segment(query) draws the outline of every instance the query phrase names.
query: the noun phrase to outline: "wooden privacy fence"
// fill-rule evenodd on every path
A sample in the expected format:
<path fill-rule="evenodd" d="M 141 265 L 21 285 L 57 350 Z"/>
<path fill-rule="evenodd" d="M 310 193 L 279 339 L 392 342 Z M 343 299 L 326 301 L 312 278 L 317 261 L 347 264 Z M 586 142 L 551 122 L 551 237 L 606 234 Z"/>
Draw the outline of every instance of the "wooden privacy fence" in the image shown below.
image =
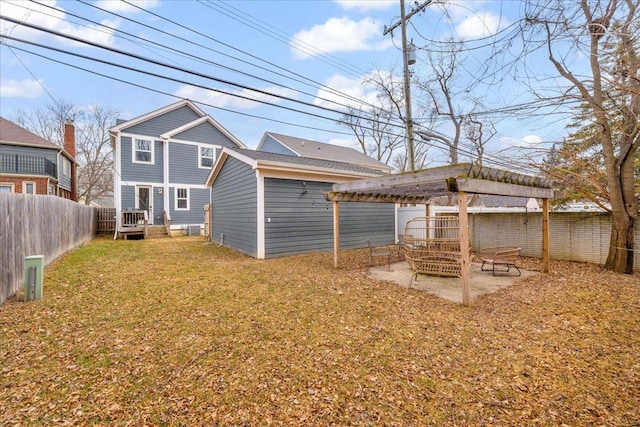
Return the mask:
<path fill-rule="evenodd" d="M 34 195 L 11 193 L 0 193 L 0 254 L 0 304 L 22 287 L 24 279 L 24 257 L 32 255 L 43 255 L 45 265 L 72 249 L 90 240 L 96 233 L 96 208 L 87 206 L 55 196 Z"/>

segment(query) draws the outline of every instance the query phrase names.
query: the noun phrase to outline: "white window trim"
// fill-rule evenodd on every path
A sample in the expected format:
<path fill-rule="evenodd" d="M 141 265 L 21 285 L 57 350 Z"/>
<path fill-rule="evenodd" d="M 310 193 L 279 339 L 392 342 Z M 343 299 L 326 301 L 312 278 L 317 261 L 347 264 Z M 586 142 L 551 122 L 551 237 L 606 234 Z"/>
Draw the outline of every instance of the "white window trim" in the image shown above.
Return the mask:
<path fill-rule="evenodd" d="M 210 170 L 213 166 L 216 160 L 216 150 L 213 146 L 205 145 L 198 145 L 198 168 L 202 169 L 206 169 Z M 202 166 L 202 159 L 205 158 L 210 158 L 202 156 L 202 148 L 209 148 L 213 151 L 213 155 L 211 158 L 212 162 L 212 166 Z"/>
<path fill-rule="evenodd" d="M 37 189 L 36 182 L 30 181 L 23 181 L 22 184 L 22 193 L 25 194 L 32 194 L 36 195 L 37 193 Z M 28 183 L 33 185 L 33 193 L 27 193 L 26 188 Z"/>
<path fill-rule="evenodd" d="M 174 187 L 174 210 L 179 211 L 186 211 L 190 210 L 190 188 L 188 187 L 176 187 L 178 186 Z M 185 208 L 179 208 L 178 205 L 178 190 L 181 190 L 179 189 L 183 189 L 187 191 L 186 203 L 187 207 Z"/>
<path fill-rule="evenodd" d="M 10 192 L 13 193 L 15 192 L 15 185 L 14 183 L 6 182 L 1 182 L 0 185 L 0 187 L 6 187 L 10 188 Z"/>
<path fill-rule="evenodd" d="M 152 138 L 136 137 L 131 137 L 132 163 L 143 164 L 147 164 L 151 165 L 155 164 L 155 142 Z M 136 140 L 146 141 L 150 141 L 150 147 L 151 161 L 141 161 L 136 159 Z"/>

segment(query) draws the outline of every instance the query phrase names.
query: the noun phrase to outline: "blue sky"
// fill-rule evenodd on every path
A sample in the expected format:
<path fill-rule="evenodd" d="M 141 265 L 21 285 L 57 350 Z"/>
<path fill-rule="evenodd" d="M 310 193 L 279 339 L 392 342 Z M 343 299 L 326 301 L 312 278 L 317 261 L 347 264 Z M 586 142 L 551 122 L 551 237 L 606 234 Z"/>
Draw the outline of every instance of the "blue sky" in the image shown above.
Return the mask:
<path fill-rule="evenodd" d="M 119 109 L 121 118 L 129 119 L 175 102 L 180 96 L 191 99 L 249 147 L 255 147 L 266 130 L 322 141 L 350 145 L 354 140 L 348 129 L 335 123 L 339 113 L 312 108 L 320 104 L 339 111 L 348 103 L 346 95 L 359 99 L 371 99 L 374 91 L 360 83 L 365 75 L 375 68 L 401 70 L 400 29 L 385 37 L 383 29 L 400 19 L 399 1 L 331 1 L 327 0 L 265 1 L 136 1 L 137 8 L 117 0 L 79 2 L 55 1 L 40 2 L 49 7 L 21 0 L 1 0 L 0 13 L 5 16 L 166 64 L 169 68 L 24 27 L 8 21 L 1 21 L 1 35 L 43 44 L 40 48 L 5 38 L 0 50 L 0 115 L 11 120 L 17 108 L 29 111 L 55 99 L 90 108 L 93 104 Z M 451 35 L 469 39 L 487 36 L 519 19 L 520 1 L 450 1 L 447 7 L 432 5 L 411 19 L 409 38 L 418 38 L 423 35 L 439 40 Z M 564 135 L 563 120 L 543 121 L 539 118 L 534 121 L 501 121 L 493 148 L 495 152 L 509 146 L 539 141 L 556 141 Z M 496 105 L 526 101 L 524 89 L 517 82 L 507 81 L 477 95 Z M 484 61 L 481 52 L 472 52 L 467 59 L 467 73 Z M 114 63 L 109 65 L 51 50 L 51 47 Z M 18 50 L 25 49 L 90 71 L 84 71 Z M 271 106 L 203 88 L 213 89 L 269 102 Z M 135 70 L 171 77 L 173 82 Z M 340 92 L 339 96 L 331 95 L 327 87 Z M 415 3 L 406 1 L 408 13 Z M 339 104 L 328 104 L 326 99 L 336 100 Z M 444 159 L 434 154 L 434 162 Z M 447 126 L 438 129 L 447 134 Z M 153 89 L 137 87 L 125 82 Z"/>

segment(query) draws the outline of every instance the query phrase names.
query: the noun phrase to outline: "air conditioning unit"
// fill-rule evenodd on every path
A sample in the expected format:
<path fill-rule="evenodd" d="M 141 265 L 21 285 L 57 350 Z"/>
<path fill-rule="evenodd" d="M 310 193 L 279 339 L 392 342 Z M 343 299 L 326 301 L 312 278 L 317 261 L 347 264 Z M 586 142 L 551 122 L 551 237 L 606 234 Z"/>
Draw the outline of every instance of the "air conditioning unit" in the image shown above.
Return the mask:
<path fill-rule="evenodd" d="M 188 225 L 187 234 L 189 236 L 200 236 L 201 234 L 200 226 L 198 225 L 190 225 L 189 227 Z"/>

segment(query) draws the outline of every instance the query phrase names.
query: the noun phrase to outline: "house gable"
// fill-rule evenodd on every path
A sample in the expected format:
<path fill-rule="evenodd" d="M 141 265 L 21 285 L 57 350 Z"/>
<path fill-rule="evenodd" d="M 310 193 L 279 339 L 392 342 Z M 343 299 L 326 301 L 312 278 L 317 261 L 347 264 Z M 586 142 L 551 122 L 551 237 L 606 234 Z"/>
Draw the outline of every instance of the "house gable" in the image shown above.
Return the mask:
<path fill-rule="evenodd" d="M 139 135 L 147 135 L 157 137 L 172 130 L 202 117 L 187 104 L 176 109 L 168 111 L 160 115 L 152 117 L 147 120 L 128 126 L 122 128 L 121 131 L 123 133 Z"/>
<path fill-rule="evenodd" d="M 209 116 L 204 116 L 160 136 L 164 139 L 172 139 L 176 140 L 197 142 L 205 144 L 215 145 L 221 147 L 234 147 L 245 148 L 246 146 L 239 140 L 216 121 Z"/>
<path fill-rule="evenodd" d="M 276 139 L 272 137 L 269 133 L 264 133 L 263 137 L 256 150 L 261 151 L 279 154 L 294 156 L 299 156 L 299 154 L 284 145 Z"/>

